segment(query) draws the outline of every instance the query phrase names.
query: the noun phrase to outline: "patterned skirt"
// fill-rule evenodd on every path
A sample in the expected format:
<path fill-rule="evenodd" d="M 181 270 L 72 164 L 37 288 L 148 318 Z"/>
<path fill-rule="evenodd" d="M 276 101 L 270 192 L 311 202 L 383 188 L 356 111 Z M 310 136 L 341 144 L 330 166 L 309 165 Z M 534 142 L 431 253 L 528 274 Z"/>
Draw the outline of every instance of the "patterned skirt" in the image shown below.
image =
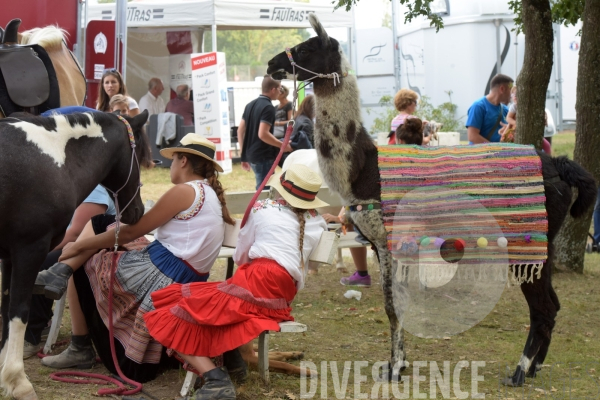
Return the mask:
<path fill-rule="evenodd" d="M 145 313 L 154 309 L 150 293 L 164 288 L 173 283 L 173 279 L 163 273 L 152 261 L 147 247 L 150 243 L 146 238 L 139 238 L 123 246 L 125 250 L 117 252 L 117 265 L 113 289 L 113 313 L 112 317 L 117 355 L 122 370 L 129 378 L 144 381 L 154 379 L 161 363 L 169 366 L 178 365 L 174 360 L 170 360 L 161 344 L 152 338 L 147 329 L 143 317 Z M 75 281 L 80 301 L 92 339 L 102 361 L 109 370 L 115 371 L 110 351 L 110 336 L 108 332 L 108 301 L 113 252 L 108 250 L 101 250 L 89 259 L 84 268 L 78 270 L 85 273 L 76 274 Z M 107 226 L 115 219 L 99 216 L 91 219 L 96 234 L 106 231 Z"/>
<path fill-rule="evenodd" d="M 297 292 L 295 282 L 286 270 L 273 260 L 265 259 L 256 259 L 250 263 L 240 266 L 232 278 L 224 282 L 214 282 L 182 284 L 174 284 L 152 294 L 155 310 L 144 315 L 148 330 L 153 337 L 165 346 L 182 354 L 213 357 L 238 347 L 254 339 L 266 330 L 279 331 L 278 322 L 293 321 L 290 305 Z"/>

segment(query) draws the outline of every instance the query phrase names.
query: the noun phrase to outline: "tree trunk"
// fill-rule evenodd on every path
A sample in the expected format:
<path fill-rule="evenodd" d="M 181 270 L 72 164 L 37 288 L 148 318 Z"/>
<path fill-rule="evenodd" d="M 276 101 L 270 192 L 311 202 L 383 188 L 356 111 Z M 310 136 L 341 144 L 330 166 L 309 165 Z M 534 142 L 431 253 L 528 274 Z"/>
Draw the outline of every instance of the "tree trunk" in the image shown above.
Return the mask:
<path fill-rule="evenodd" d="M 598 137 L 598 127 L 600 127 L 600 44 L 600 1 L 586 1 L 582 19 L 583 23 L 578 69 L 576 113 L 576 141 L 574 153 L 574 160 L 595 176 L 597 182 L 600 177 L 600 141 Z M 575 220 L 569 216 L 564 224 L 556 241 L 557 265 L 581 273 L 584 267 L 584 250 L 593 210 L 589 210 L 585 217 Z"/>
<path fill-rule="evenodd" d="M 523 144 L 533 144 L 536 148 L 541 149 L 543 136 L 545 127 L 544 123 L 546 94 L 552 70 L 553 60 L 553 35 L 551 10 L 549 0 L 522 0 L 522 8 L 523 30 L 525 34 L 525 46 L 524 61 L 522 69 L 517 80 L 518 93 L 517 132 L 515 142 Z"/>

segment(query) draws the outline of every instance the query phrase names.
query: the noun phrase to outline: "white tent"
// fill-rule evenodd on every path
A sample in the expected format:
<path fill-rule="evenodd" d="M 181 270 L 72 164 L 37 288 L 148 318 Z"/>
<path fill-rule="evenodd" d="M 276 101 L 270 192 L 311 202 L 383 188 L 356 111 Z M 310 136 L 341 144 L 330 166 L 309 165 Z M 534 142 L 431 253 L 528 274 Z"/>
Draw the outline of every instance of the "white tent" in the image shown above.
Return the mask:
<path fill-rule="evenodd" d="M 309 12 L 314 12 L 326 28 L 345 27 L 352 27 L 352 14 L 341 10 L 334 13 L 332 5 L 266 0 L 259 1 L 247 0 L 179 0 L 175 1 L 161 0 L 130 1 L 127 6 L 127 28 L 192 27 L 202 27 L 207 28 L 215 25 L 219 29 L 231 29 L 306 28 L 310 27 L 307 19 Z M 110 20 L 115 19 L 115 8 L 114 4 L 90 4 L 88 11 L 88 20 Z"/>
<path fill-rule="evenodd" d="M 146 93 L 148 80 L 152 77 L 162 78 L 166 88 L 169 84 L 173 89 L 178 84 L 186 80 L 188 72 L 181 69 L 187 65 L 186 55 L 174 55 L 169 52 L 167 32 L 190 32 L 193 53 L 203 52 L 203 35 L 206 30 L 212 30 L 213 46 L 207 50 L 214 51 L 217 47 L 215 30 L 282 29 L 310 28 L 307 15 L 311 12 L 315 13 L 326 28 L 353 28 L 353 14 L 342 9 L 334 12 L 331 4 L 319 4 L 270 0 L 255 1 L 251 0 L 135 0 L 127 3 L 127 25 L 128 29 L 126 79 L 129 94 L 137 100 Z M 86 10 L 87 15 L 82 21 L 101 20 L 114 20 L 116 15 L 116 3 L 102 4 L 90 3 Z M 169 99 L 169 93 L 166 89 L 162 96 L 166 103 Z M 282 52 L 286 45 L 297 44 L 281 42 Z M 236 119 L 242 111 L 236 110 Z"/>

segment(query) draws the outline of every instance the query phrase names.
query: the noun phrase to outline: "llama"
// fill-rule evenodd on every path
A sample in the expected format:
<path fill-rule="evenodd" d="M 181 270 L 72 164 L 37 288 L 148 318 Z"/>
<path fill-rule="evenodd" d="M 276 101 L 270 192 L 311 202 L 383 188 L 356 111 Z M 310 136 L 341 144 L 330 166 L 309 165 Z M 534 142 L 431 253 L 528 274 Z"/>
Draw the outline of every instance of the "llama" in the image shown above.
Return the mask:
<path fill-rule="evenodd" d="M 386 313 L 389 319 L 391 332 L 391 356 L 388 378 L 397 379 L 397 374 L 407 366 L 401 322 L 395 312 L 394 301 L 402 303 L 402 299 L 394 299 L 392 293 L 392 256 L 387 246 L 387 234 L 383 222 L 378 164 L 378 151 L 363 125 L 360 116 L 359 97 L 356 77 L 350 74 L 351 66 L 344 56 L 337 40 L 330 38 L 314 14 L 310 14 L 309 20 L 317 35 L 276 56 L 269 61 L 267 73 L 279 80 L 294 74 L 299 81 L 313 80 L 316 99 L 316 122 L 314 135 L 315 145 L 319 159 L 319 166 L 330 189 L 338 193 L 348 206 L 373 204 L 372 208 L 362 207 L 361 212 L 352 207 L 347 215 L 363 235 L 371 242 L 379 260 Z M 557 296 L 551 285 L 553 247 L 552 242 L 569 210 L 572 194 L 571 187 L 578 187 L 578 197 L 570 210 L 572 217 L 582 216 L 595 201 L 596 185 L 592 176 L 577 164 L 563 157 L 553 158 L 543 153 L 538 153 L 541 159 L 548 218 L 548 260 L 539 278 L 520 286 L 529 306 L 531 327 L 522 356 L 513 375 L 503 381 L 505 385 L 522 386 L 526 376 L 533 377 L 540 368 L 547 354 L 557 313 L 560 307 Z M 291 63 L 292 59 L 296 63 L 295 68 Z"/>

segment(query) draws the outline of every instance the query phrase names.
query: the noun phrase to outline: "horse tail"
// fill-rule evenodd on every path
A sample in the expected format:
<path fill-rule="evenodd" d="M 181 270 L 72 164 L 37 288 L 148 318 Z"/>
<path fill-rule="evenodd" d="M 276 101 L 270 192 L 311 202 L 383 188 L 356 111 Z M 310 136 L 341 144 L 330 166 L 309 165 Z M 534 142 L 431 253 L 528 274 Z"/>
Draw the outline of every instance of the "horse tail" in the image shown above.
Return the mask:
<path fill-rule="evenodd" d="M 571 207 L 570 213 L 573 218 L 577 218 L 582 216 L 587 211 L 589 207 L 594 205 L 597 192 L 597 186 L 594 177 L 586 170 L 577 163 L 564 156 L 559 157 L 552 157 L 553 163 L 559 174 L 560 178 L 570 186 L 578 188 L 578 194 L 577 198 Z"/>

